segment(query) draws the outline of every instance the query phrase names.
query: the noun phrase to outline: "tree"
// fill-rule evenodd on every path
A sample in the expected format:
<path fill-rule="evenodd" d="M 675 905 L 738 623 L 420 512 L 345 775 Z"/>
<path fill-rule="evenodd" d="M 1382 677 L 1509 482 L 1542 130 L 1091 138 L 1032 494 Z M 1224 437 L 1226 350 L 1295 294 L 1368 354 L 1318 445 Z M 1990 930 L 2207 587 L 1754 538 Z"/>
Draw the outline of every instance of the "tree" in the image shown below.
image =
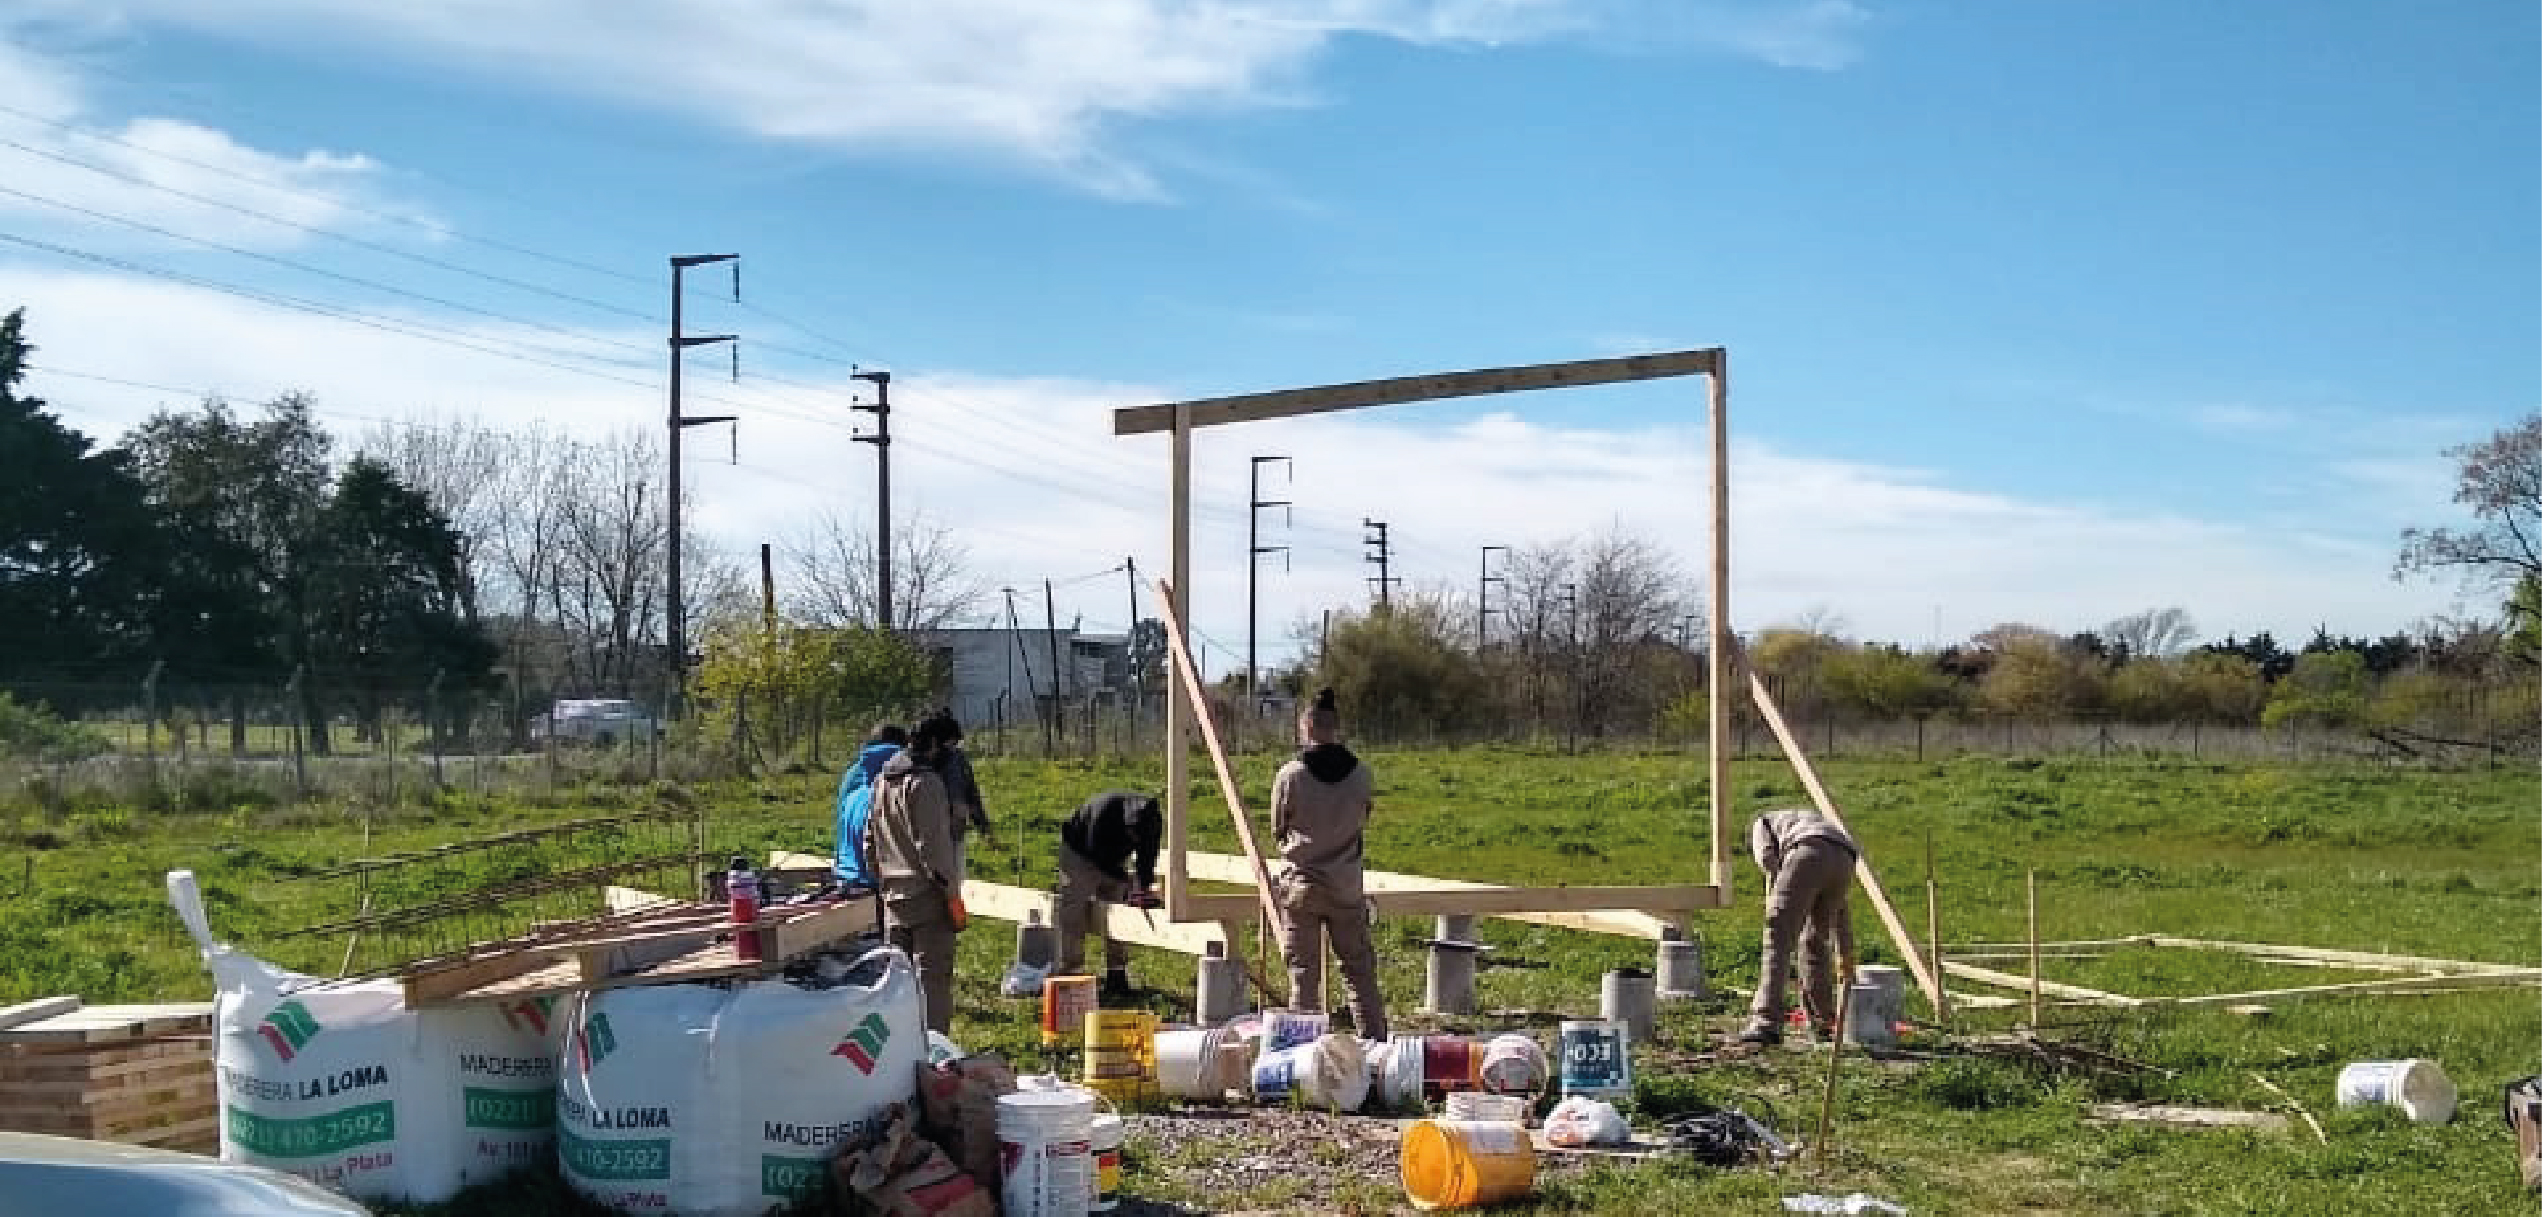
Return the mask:
<path fill-rule="evenodd" d="M 2341 728 L 2361 726 L 2366 722 L 2371 690 L 2363 657 L 2355 651 L 2325 650 L 2300 654 L 2288 676 L 2274 687 L 2262 716 L 2263 725 L 2274 727 L 2290 724 L 2307 724 Z"/>
<path fill-rule="evenodd" d="M 1656 544 L 1619 526 L 1591 538 L 1582 549 L 1578 596 L 1583 654 L 1579 672 L 1578 710 L 1581 728 L 1598 738 L 1619 722 L 1652 723 L 1673 688 L 1658 688 L 1641 678 L 1654 671 L 1654 665 L 1678 653 L 1672 639 L 1695 602 L 1672 558 Z"/>
<path fill-rule="evenodd" d="M 1401 737 L 1455 731 L 1475 724 L 1483 713 L 1486 701 L 1484 673 L 1473 655 L 1459 646 L 1455 622 L 1460 616 L 1440 597 L 1417 592 L 1395 597 L 1389 611 L 1360 610 L 1335 613 L 1319 659 L 1315 681 L 1334 688 L 1349 720 L 1366 724 L 1373 733 Z"/>
<path fill-rule="evenodd" d="M 1838 707 L 1876 718 L 1925 717 L 1952 706 L 1958 699 L 1958 687 L 1952 679 L 1924 657 L 1910 654 L 1892 644 L 1845 648 L 1828 655 L 1819 670 L 1828 698 Z"/>
<path fill-rule="evenodd" d="M 787 756 L 821 723 L 847 723 L 855 730 L 883 715 L 906 714 L 933 696 L 943 682 L 929 657 L 901 635 L 867 627 L 832 629 L 783 624 L 772 630 L 759 621 L 725 620 L 712 625 L 703 640 L 703 654 L 694 679 L 700 723 L 712 741 L 748 741 L 758 755 Z"/>
<path fill-rule="evenodd" d="M 2469 528 L 2405 529 L 2395 569 L 2396 578 L 2446 569 L 2504 590 L 2524 578 L 2542 576 L 2542 412 L 2538 412 L 2480 442 L 2449 449 L 2446 454 L 2458 462 L 2454 502 L 2469 508 L 2475 523 Z"/>
<path fill-rule="evenodd" d="M 870 526 L 824 511 L 784 546 L 792 576 L 786 597 L 796 615 L 807 621 L 832 626 L 871 625 L 880 622 L 878 552 Z M 944 628 L 972 613 L 988 589 L 969 569 L 969 553 L 953 529 L 920 513 L 905 521 L 893 538 L 893 625 L 899 629 L 931 630 Z"/>
<path fill-rule="evenodd" d="M 2190 616 L 2183 608 L 2171 607 L 2145 610 L 2115 619 L 2098 631 L 2115 657 L 2123 662 L 2144 658 L 2163 658 L 2180 654 L 2196 637 L 2196 629 Z"/>
<path fill-rule="evenodd" d="M 480 685 L 498 653 L 493 642 L 465 611 L 466 592 L 461 536 L 423 494 L 401 483 L 389 467 L 370 457 L 357 457 L 345 467 L 308 540 L 317 557 L 311 591 L 310 657 L 333 683 L 354 692 L 365 737 L 380 739 L 385 699 L 391 689 L 415 690 L 428 685 L 451 692 Z M 437 713 L 432 720 L 437 731 L 445 725 Z"/>
<path fill-rule="evenodd" d="M 148 618 L 156 592 L 150 563 L 163 549 L 128 454 L 113 449 L 91 452 L 91 440 L 57 421 L 41 399 L 18 394 L 30 347 L 23 338 L 23 312 L 0 317 L 0 624 L 0 675 L 21 681 L 62 675 L 75 663 L 138 659 L 148 651 Z"/>
<path fill-rule="evenodd" d="M 2041 628 L 2009 623 L 1991 628 L 1972 639 L 1994 655 L 1980 684 L 1980 698 L 1988 708 L 1999 712 L 2034 717 L 2051 717 L 2093 707 L 2099 699 L 2105 666 L 2096 658 Z"/>

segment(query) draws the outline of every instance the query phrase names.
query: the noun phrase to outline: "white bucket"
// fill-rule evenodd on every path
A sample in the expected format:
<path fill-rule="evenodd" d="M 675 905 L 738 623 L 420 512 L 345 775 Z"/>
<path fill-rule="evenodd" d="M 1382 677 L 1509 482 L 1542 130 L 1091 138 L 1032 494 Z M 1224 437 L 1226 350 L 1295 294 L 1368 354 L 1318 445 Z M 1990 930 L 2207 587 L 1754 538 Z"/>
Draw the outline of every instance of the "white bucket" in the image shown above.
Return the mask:
<path fill-rule="evenodd" d="M 1446 1097 L 1443 1118 L 1450 1121 L 1524 1124 L 1528 1113 L 1528 1101 L 1517 1095 L 1460 1091 L 1449 1093 Z"/>
<path fill-rule="evenodd" d="M 1220 1070 L 1221 1050 L 1226 1034 L 1218 1028 L 1189 1028 L 1159 1031 L 1155 1039 L 1159 1088 L 1169 1098 L 1215 1100 L 1223 1098 L 1228 1083 Z"/>
<path fill-rule="evenodd" d="M 1326 1035 L 1316 1040 L 1258 1058 L 1252 1070 L 1253 1088 L 1257 1102 L 1286 1102 L 1293 1094 L 1306 1105 L 1348 1112 L 1365 1105 L 1369 1092 L 1369 1076 L 1358 1039 L 1347 1035 Z"/>
<path fill-rule="evenodd" d="M 1540 1044 L 1529 1034 L 1509 1033 L 1495 1037 L 1486 1044 L 1480 1071 L 1481 1081 L 1486 1090 L 1502 1094 L 1531 1094 L 1545 1089 L 1549 1073 L 1549 1059 Z"/>
<path fill-rule="evenodd" d="M 1265 1055 L 1310 1043 L 1329 1032 L 1330 1015 L 1318 1012 L 1313 1013 L 1282 1010 L 1265 1011 L 1262 1017 L 1263 1032 L 1258 1051 Z"/>
<path fill-rule="evenodd" d="M 2458 1100 L 2457 1090 L 2435 1061 L 2421 1059 L 2357 1062 L 2345 1066 L 2336 1077 L 2336 1093 L 2339 1106 L 2387 1104 L 2401 1108 L 2414 1123 L 2441 1124 L 2451 1120 Z"/>
<path fill-rule="evenodd" d="M 1118 1114 L 1098 1113 L 1092 1118 L 1089 1142 L 1095 1166 L 1095 1193 L 1089 1206 L 1089 1212 L 1104 1213 L 1113 1211 L 1117 1205 L 1122 1167 L 1121 1151 L 1125 1136 L 1125 1123 Z"/>
<path fill-rule="evenodd" d="M 1419 1101 L 1423 1096 L 1424 1060 L 1421 1037 L 1395 1037 L 1383 1045 L 1375 1055 L 1376 1068 L 1373 1089 L 1382 1102 L 1391 1107 L 1401 1107 Z"/>
<path fill-rule="evenodd" d="M 1024 1089 L 997 1099 L 997 1126 L 1003 1165 L 1002 1212 L 1012 1217 L 1084 1217 L 1096 1192 L 1095 1164 L 1091 1143 L 1096 1097 L 1093 1091 L 1065 1085 L 1046 1089 Z"/>

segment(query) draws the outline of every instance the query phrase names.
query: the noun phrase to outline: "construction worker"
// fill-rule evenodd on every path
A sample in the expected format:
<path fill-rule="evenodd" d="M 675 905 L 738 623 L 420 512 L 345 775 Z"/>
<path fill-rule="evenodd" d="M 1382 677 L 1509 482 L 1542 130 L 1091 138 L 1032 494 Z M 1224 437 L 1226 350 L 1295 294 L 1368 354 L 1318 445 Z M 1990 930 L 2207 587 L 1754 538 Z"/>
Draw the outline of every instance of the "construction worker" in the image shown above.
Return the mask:
<path fill-rule="evenodd" d="M 1107 792 L 1086 800 L 1061 826 L 1062 845 L 1058 859 L 1061 878 L 1055 913 L 1057 941 L 1056 971 L 1061 974 L 1081 973 L 1085 962 L 1085 941 L 1089 926 L 1104 937 L 1105 972 L 1099 996 L 1106 1003 L 1129 1001 L 1136 996 L 1127 974 L 1128 946 L 1104 933 L 1101 908 L 1107 901 L 1150 910 L 1161 904 L 1154 893 L 1156 860 L 1163 838 L 1164 811 L 1155 797 L 1125 792 Z"/>
<path fill-rule="evenodd" d="M 1768 882 L 1760 975 L 1741 1042 L 1761 1044 L 1781 1043 L 1789 972 L 1797 942 L 1803 974 L 1802 1005 L 1814 1030 L 1821 1040 L 1831 1040 L 1835 1032 L 1835 983 L 1852 983 L 1856 957 L 1849 898 L 1859 849 L 1844 826 L 1807 808 L 1764 812 L 1750 826 L 1751 853 Z"/>
<path fill-rule="evenodd" d="M 908 744 L 908 732 L 895 723 L 880 723 L 843 774 L 836 800 L 836 839 L 833 868 L 842 888 L 854 895 L 874 889 L 874 876 L 865 858 L 865 829 L 872 807 L 874 781 L 888 761 Z"/>
<path fill-rule="evenodd" d="M 967 879 L 967 835 L 975 830 L 985 842 L 990 840 L 990 825 L 981 791 L 966 751 L 962 748 L 963 728 L 948 709 L 938 709 L 924 721 L 934 722 L 947 744 L 938 764 L 939 772 L 954 809 L 953 831 L 958 853 L 957 874 Z"/>
<path fill-rule="evenodd" d="M 1301 752 L 1278 771 L 1272 791 L 1273 836 L 1284 861 L 1275 884 L 1288 927 L 1281 946 L 1292 986 L 1291 1007 L 1304 1010 L 1323 1010 L 1323 955 L 1328 939 L 1347 983 L 1356 1034 L 1364 1040 L 1383 1040 L 1389 1037 L 1370 930 L 1370 912 L 1363 889 L 1363 834 L 1373 806 L 1373 774 L 1343 743 L 1334 692 L 1326 687 L 1297 719 Z"/>
<path fill-rule="evenodd" d="M 873 808 L 867 827 L 868 861 L 882 896 L 885 932 L 890 943 L 910 955 L 918 970 L 929 1029 L 949 1034 L 953 999 L 954 959 L 957 935 L 968 923 L 961 899 L 954 809 L 938 769 L 948 745 L 944 719 L 930 718 L 919 723 L 907 748 L 888 759 L 876 781 Z"/>

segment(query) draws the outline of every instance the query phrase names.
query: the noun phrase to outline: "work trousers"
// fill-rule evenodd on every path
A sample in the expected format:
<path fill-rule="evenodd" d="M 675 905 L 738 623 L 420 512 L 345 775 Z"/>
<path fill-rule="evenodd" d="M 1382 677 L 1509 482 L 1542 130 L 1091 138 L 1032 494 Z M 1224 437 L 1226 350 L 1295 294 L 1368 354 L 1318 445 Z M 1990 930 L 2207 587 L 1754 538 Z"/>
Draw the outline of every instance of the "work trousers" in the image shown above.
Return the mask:
<path fill-rule="evenodd" d="M 1362 1039 L 1385 1040 L 1389 1035 L 1370 927 L 1370 910 L 1364 896 L 1339 894 L 1290 870 L 1278 880 L 1280 900 L 1288 922 L 1282 949 L 1291 985 L 1291 1008 L 1306 1011 L 1323 1011 L 1324 952 L 1328 940 L 1349 992 L 1356 1033 Z"/>
<path fill-rule="evenodd" d="M 1856 856 L 1839 843 L 1824 839 L 1805 839 L 1786 852 L 1767 896 L 1760 977 L 1750 1009 L 1754 1018 L 1779 1027 L 1787 1008 L 1787 978 L 1797 944 L 1803 975 L 1803 1005 L 1814 1027 L 1829 1028 L 1836 1018 L 1834 973 L 1842 945 L 1851 941 L 1849 896 Z"/>
<path fill-rule="evenodd" d="M 949 1035 L 954 996 L 954 974 L 957 933 L 943 887 L 921 880 L 884 880 L 883 894 L 885 931 L 888 942 L 910 956 L 918 972 L 928 1029 Z"/>
<path fill-rule="evenodd" d="M 1086 954 L 1086 937 L 1090 931 L 1103 937 L 1105 965 L 1108 971 L 1125 971 L 1129 962 L 1128 945 L 1111 938 L 1104 930 L 1104 903 L 1126 901 L 1131 887 L 1128 881 L 1110 876 L 1064 843 L 1058 852 L 1061 879 L 1054 916 L 1057 939 L 1056 974 L 1082 973 Z"/>

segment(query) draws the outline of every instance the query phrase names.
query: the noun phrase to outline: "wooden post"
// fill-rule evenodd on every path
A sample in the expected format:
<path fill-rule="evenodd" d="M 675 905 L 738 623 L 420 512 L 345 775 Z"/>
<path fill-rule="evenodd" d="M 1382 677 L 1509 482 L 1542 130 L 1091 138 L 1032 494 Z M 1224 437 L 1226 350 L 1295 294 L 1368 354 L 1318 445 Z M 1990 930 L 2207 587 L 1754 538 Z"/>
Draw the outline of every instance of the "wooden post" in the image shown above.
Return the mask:
<path fill-rule="evenodd" d="M 1180 590 L 1170 585 L 1164 589 L 1166 641 L 1178 680 L 1198 719 L 1203 740 L 1249 863 L 1264 918 L 1284 942 L 1287 937 L 1287 917 L 1274 896 L 1270 876 L 1230 763 L 1210 716 L 1198 669 L 1194 666 L 1180 616 L 1173 607 Z"/>
<path fill-rule="evenodd" d="M 1716 351 L 1709 377 L 1709 418 L 1711 445 L 1711 499 L 1710 610 L 1708 626 L 1708 787 L 1711 843 L 1710 879 L 1725 906 L 1733 899 L 1729 789 L 1730 723 L 1728 701 L 1730 685 L 1728 427 L 1727 351 Z"/>
<path fill-rule="evenodd" d="M 2028 943 L 2030 970 L 2029 1019 L 2033 1030 L 2040 1026 L 2042 1019 L 2041 974 L 2042 968 L 2038 916 L 2038 901 L 2035 869 L 2030 869 L 2026 877 Z"/>
<path fill-rule="evenodd" d="M 1832 1039 L 1829 1066 L 1816 1133 L 1811 1142 L 1810 1151 L 1813 1162 L 1823 1162 L 1832 1125 L 1832 1110 L 1836 1092 L 1850 1006 L 1852 985 L 1840 987 L 1835 1034 Z"/>
<path fill-rule="evenodd" d="M 1943 969 L 1942 943 L 1937 881 L 1933 838 L 1929 829 L 1926 836 L 1926 876 L 1928 951 L 1932 966 L 1938 971 Z M 1937 1021 L 1948 1023 L 1950 1012 L 1948 989 L 1943 986 L 1930 995 Z"/>
<path fill-rule="evenodd" d="M 1166 802 L 1166 910 L 1169 920 L 1184 920 L 1188 915 L 1188 843 L 1189 789 L 1188 756 L 1190 723 L 1185 701 L 1168 690 L 1165 700 Z M 1189 609 L 1191 442 L 1192 432 L 1189 408 L 1179 406 L 1173 413 L 1171 448 L 1170 578 L 1160 608 L 1171 621 L 1187 620 Z"/>

